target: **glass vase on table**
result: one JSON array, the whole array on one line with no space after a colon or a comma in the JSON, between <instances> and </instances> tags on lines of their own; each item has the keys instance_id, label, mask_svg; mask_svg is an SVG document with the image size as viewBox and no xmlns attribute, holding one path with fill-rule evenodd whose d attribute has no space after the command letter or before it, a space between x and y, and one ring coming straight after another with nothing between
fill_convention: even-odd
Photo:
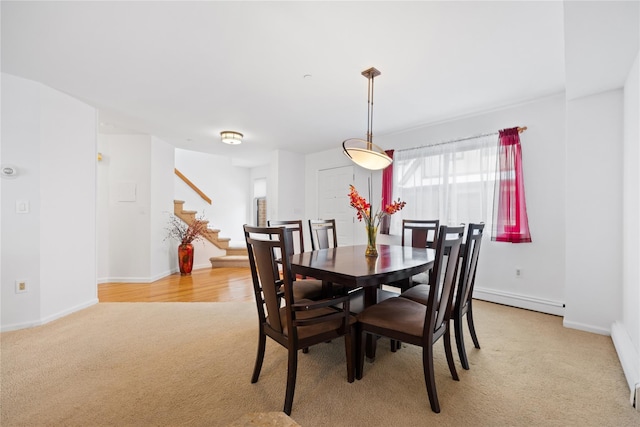
<instances>
[{"instance_id":1,"label":"glass vase on table","mask_svg":"<svg viewBox=\"0 0 640 427\"><path fill-rule=\"evenodd\" d=\"M378 227L371 224L366 224L367 240L367 247L365 252L365 256L370 257L377 257L378 255L376 246L376 242Z\"/></svg>"}]
</instances>

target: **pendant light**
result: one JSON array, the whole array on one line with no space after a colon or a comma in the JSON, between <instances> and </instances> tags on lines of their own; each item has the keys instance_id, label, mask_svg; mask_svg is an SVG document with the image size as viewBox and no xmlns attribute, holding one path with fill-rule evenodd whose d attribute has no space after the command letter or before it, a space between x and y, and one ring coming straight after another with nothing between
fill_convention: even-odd
<instances>
[{"instance_id":1,"label":"pendant light","mask_svg":"<svg viewBox=\"0 0 640 427\"><path fill-rule=\"evenodd\" d=\"M355 138L348 139L342 142L344 154L350 158L355 163L364 168L371 170L375 170L384 169L392 163L392 159L379 147L372 143L373 103L374 77L381 75L380 71L373 67L360 73L368 79L368 112L367 133L366 140Z\"/></svg>"}]
</instances>

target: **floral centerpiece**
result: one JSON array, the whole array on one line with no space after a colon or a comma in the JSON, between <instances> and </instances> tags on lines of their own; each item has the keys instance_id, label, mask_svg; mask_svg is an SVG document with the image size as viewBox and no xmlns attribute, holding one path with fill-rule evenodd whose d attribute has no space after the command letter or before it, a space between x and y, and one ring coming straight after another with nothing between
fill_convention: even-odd
<instances>
[{"instance_id":1,"label":"floral centerpiece","mask_svg":"<svg viewBox=\"0 0 640 427\"><path fill-rule=\"evenodd\" d=\"M360 222L364 220L367 233L367 247L365 255L374 257L378 255L376 247L376 240L378 227L380 222L383 217L391 215L404 208L406 203L399 199L384 207L384 209L372 214L371 206L364 197L360 196L354 185L350 185L350 191L349 195L350 201L350 206L357 210L357 217Z\"/></svg>"},{"instance_id":2,"label":"floral centerpiece","mask_svg":"<svg viewBox=\"0 0 640 427\"><path fill-rule=\"evenodd\" d=\"M175 215L171 215L166 229L167 233L166 237L180 242L178 249L178 260L181 275L190 275L193 265L193 256L194 252L192 242L204 238L204 234L208 228L208 222L204 218L204 212L201 216L188 223L184 221Z\"/></svg>"}]
</instances>

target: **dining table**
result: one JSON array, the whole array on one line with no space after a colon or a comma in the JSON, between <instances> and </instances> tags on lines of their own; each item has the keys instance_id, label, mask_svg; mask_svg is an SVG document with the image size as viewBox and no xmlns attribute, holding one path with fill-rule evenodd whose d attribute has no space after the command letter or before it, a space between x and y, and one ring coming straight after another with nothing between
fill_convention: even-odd
<instances>
[{"instance_id":1,"label":"dining table","mask_svg":"<svg viewBox=\"0 0 640 427\"><path fill-rule=\"evenodd\" d=\"M366 245L339 246L334 248L322 249L290 255L292 273L313 277L328 283L339 284L348 289L364 288L364 308L377 303L377 290L381 285L406 279L432 268L435 260L435 250L428 248L417 248L409 246L378 244L377 249L378 253L377 257L365 256ZM375 353L375 340L368 340L366 346L366 355L371 361Z\"/></svg>"}]
</instances>

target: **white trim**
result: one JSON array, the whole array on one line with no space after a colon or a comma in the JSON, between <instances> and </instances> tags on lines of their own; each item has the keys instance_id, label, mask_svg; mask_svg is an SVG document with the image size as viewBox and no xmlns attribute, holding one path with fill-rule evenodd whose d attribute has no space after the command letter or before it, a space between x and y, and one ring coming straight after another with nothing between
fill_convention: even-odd
<instances>
[{"instance_id":1,"label":"white trim","mask_svg":"<svg viewBox=\"0 0 640 427\"><path fill-rule=\"evenodd\" d=\"M638 370L640 367L640 356L625 328L622 323L615 321L611 327L611 337L626 378L630 391L630 402L633 406L636 390L640 385L640 373Z\"/></svg>"},{"instance_id":2,"label":"white trim","mask_svg":"<svg viewBox=\"0 0 640 427\"><path fill-rule=\"evenodd\" d=\"M567 321L565 318L563 321L563 326L567 328L575 329L607 336L611 335L611 331L606 328L598 327L588 324L577 322Z\"/></svg>"},{"instance_id":3,"label":"white trim","mask_svg":"<svg viewBox=\"0 0 640 427\"><path fill-rule=\"evenodd\" d=\"M549 300L518 294L484 288L475 287L473 293L473 298L497 303L541 312L554 315L564 316L564 302Z\"/></svg>"},{"instance_id":4,"label":"white trim","mask_svg":"<svg viewBox=\"0 0 640 427\"><path fill-rule=\"evenodd\" d=\"M28 322L20 323L16 323L8 325L2 325L0 332L5 332L29 328L43 325L52 321L58 319L96 304L100 301L96 298L57 313L38 320Z\"/></svg>"},{"instance_id":5,"label":"white trim","mask_svg":"<svg viewBox=\"0 0 640 427\"><path fill-rule=\"evenodd\" d=\"M175 268L156 275L151 277L111 277L101 278L97 280L97 284L112 283L116 282L119 283L136 283L147 284L166 277L172 274L179 272L179 268ZM204 268L211 268L211 263L201 265L197 266L193 266L193 270Z\"/></svg>"}]
</instances>

